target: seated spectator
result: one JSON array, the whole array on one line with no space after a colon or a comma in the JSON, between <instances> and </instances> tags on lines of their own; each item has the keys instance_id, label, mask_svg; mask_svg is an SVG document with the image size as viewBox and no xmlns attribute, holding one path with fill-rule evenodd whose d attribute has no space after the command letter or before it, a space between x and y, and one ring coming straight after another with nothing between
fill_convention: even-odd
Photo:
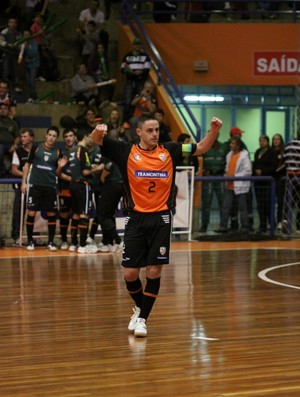
<instances>
[{"instance_id":1,"label":"seated spectator","mask_svg":"<svg viewBox=\"0 0 300 397\"><path fill-rule=\"evenodd\" d=\"M10 110L8 105L2 103L0 106L0 177L6 177L10 166L13 152L17 147L20 142L19 128L17 123L9 117ZM5 163L6 159L9 162L8 167Z\"/></svg>"},{"instance_id":2,"label":"seated spectator","mask_svg":"<svg viewBox=\"0 0 300 397\"><path fill-rule=\"evenodd\" d=\"M96 26L96 30L99 37L99 41L103 43L106 53L108 49L109 37L108 33L104 30L104 24L105 20L104 13L98 9L99 5L99 0L91 0L89 3L89 7L81 11L79 17L80 27L82 32L85 33L88 31L87 25L89 21L94 21Z\"/></svg>"},{"instance_id":3,"label":"seated spectator","mask_svg":"<svg viewBox=\"0 0 300 397\"><path fill-rule=\"evenodd\" d=\"M103 120L101 118L96 116L96 113L94 109L90 108L89 108L85 111L84 115L77 118L77 127L81 130L91 132L99 122L101 120Z\"/></svg>"},{"instance_id":4,"label":"seated spectator","mask_svg":"<svg viewBox=\"0 0 300 397\"><path fill-rule=\"evenodd\" d=\"M106 122L107 126L107 132L109 136L115 139L118 139L119 137L119 131L121 126L121 122L120 113L117 109L112 109Z\"/></svg>"},{"instance_id":5,"label":"seated spectator","mask_svg":"<svg viewBox=\"0 0 300 397\"><path fill-rule=\"evenodd\" d=\"M0 105L4 104L8 106L10 110L9 115L10 118L15 119L17 114L16 109L17 105L16 101L14 97L9 91L9 85L7 81L2 79L0 79Z\"/></svg>"},{"instance_id":6,"label":"seated spectator","mask_svg":"<svg viewBox=\"0 0 300 397\"><path fill-rule=\"evenodd\" d=\"M92 76L88 75L86 66L83 63L77 66L75 74L71 80L72 92L72 97L75 97L76 103L82 106L91 106L96 103L97 108L100 104L100 102L97 84Z\"/></svg>"},{"instance_id":7,"label":"seated spectator","mask_svg":"<svg viewBox=\"0 0 300 397\"><path fill-rule=\"evenodd\" d=\"M163 109L157 108L154 113L154 117L159 123L159 131L160 129L159 138L159 144L170 141L172 140L171 135L171 130L169 126L164 122L164 117L165 113L164 113Z\"/></svg>"}]
</instances>

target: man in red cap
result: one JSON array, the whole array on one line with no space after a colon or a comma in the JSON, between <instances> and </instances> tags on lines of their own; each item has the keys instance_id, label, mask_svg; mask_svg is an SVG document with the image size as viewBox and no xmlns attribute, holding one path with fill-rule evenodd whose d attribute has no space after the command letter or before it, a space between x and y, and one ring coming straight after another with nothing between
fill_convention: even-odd
<instances>
[{"instance_id":1,"label":"man in red cap","mask_svg":"<svg viewBox=\"0 0 300 397\"><path fill-rule=\"evenodd\" d=\"M242 134L246 132L242 130L238 127L236 126L232 126L234 127L231 127L230 132L229 130L230 137L227 142L224 143L225 150L226 154L230 151L230 143L231 139L233 136L237 136L241 138L242 138ZM246 150L248 151L246 144L242 141L242 146L241 150L245 149Z\"/></svg>"}]
</instances>

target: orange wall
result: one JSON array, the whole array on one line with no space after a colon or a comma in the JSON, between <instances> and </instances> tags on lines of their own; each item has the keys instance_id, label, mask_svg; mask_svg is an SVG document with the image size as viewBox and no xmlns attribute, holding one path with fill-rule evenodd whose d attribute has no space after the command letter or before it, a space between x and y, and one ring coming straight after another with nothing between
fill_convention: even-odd
<instances>
[{"instance_id":1,"label":"orange wall","mask_svg":"<svg viewBox=\"0 0 300 397\"><path fill-rule=\"evenodd\" d=\"M290 85L299 84L299 75L279 76L254 76L253 58L255 51L300 51L300 24L258 24L226 23L189 24L183 23L161 24L147 23L144 27L155 45L177 84L200 85ZM208 60L209 72L194 72L193 67L194 60Z\"/></svg>"},{"instance_id":2,"label":"orange wall","mask_svg":"<svg viewBox=\"0 0 300 397\"><path fill-rule=\"evenodd\" d=\"M177 113L173 111L173 106L170 102L169 98L162 86L158 86L156 77L155 72L151 71L150 74L150 78L156 86L156 95L159 107L163 109L165 113L165 121L170 127L172 132L172 136L174 140L180 133L185 132L185 127ZM120 65L124 54L132 49L132 41L134 37L128 26L124 26L120 24L119 27L119 61ZM120 73L119 77L119 81L123 85L125 81L125 77Z\"/></svg>"}]
</instances>

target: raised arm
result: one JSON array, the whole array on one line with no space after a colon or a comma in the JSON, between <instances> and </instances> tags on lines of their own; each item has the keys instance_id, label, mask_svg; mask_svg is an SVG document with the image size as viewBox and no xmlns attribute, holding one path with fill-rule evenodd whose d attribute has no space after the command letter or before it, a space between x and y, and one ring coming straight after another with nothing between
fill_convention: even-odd
<instances>
[{"instance_id":1,"label":"raised arm","mask_svg":"<svg viewBox=\"0 0 300 397\"><path fill-rule=\"evenodd\" d=\"M218 137L219 132L222 126L222 122L219 118L215 117L213 117L211 121L209 133L199 142L197 144L197 148L193 155L199 155L203 154L209 150Z\"/></svg>"},{"instance_id":2,"label":"raised arm","mask_svg":"<svg viewBox=\"0 0 300 397\"><path fill-rule=\"evenodd\" d=\"M97 124L95 128L91 133L90 136L93 141L94 142L99 145L102 146L103 142L103 138L106 134L107 136L107 125L105 124Z\"/></svg>"}]
</instances>

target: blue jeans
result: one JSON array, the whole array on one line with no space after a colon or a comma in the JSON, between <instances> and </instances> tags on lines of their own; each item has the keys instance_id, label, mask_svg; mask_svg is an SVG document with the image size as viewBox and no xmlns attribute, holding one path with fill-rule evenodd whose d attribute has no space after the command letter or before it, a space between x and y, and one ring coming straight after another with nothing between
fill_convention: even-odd
<instances>
[{"instance_id":1,"label":"blue jeans","mask_svg":"<svg viewBox=\"0 0 300 397\"><path fill-rule=\"evenodd\" d=\"M236 195L233 190L226 189L225 192L222 206L221 217L221 222L220 227L225 230L227 229L230 212L235 200L236 200L239 208L241 225L241 229L245 230L249 230L249 223L247 207L247 197L248 193L244 193Z\"/></svg>"},{"instance_id":2,"label":"blue jeans","mask_svg":"<svg viewBox=\"0 0 300 397\"><path fill-rule=\"evenodd\" d=\"M29 93L29 98L35 99L37 98L36 89L36 79L38 72L39 68L32 67L34 68L26 68L26 76L28 85Z\"/></svg>"}]
</instances>

